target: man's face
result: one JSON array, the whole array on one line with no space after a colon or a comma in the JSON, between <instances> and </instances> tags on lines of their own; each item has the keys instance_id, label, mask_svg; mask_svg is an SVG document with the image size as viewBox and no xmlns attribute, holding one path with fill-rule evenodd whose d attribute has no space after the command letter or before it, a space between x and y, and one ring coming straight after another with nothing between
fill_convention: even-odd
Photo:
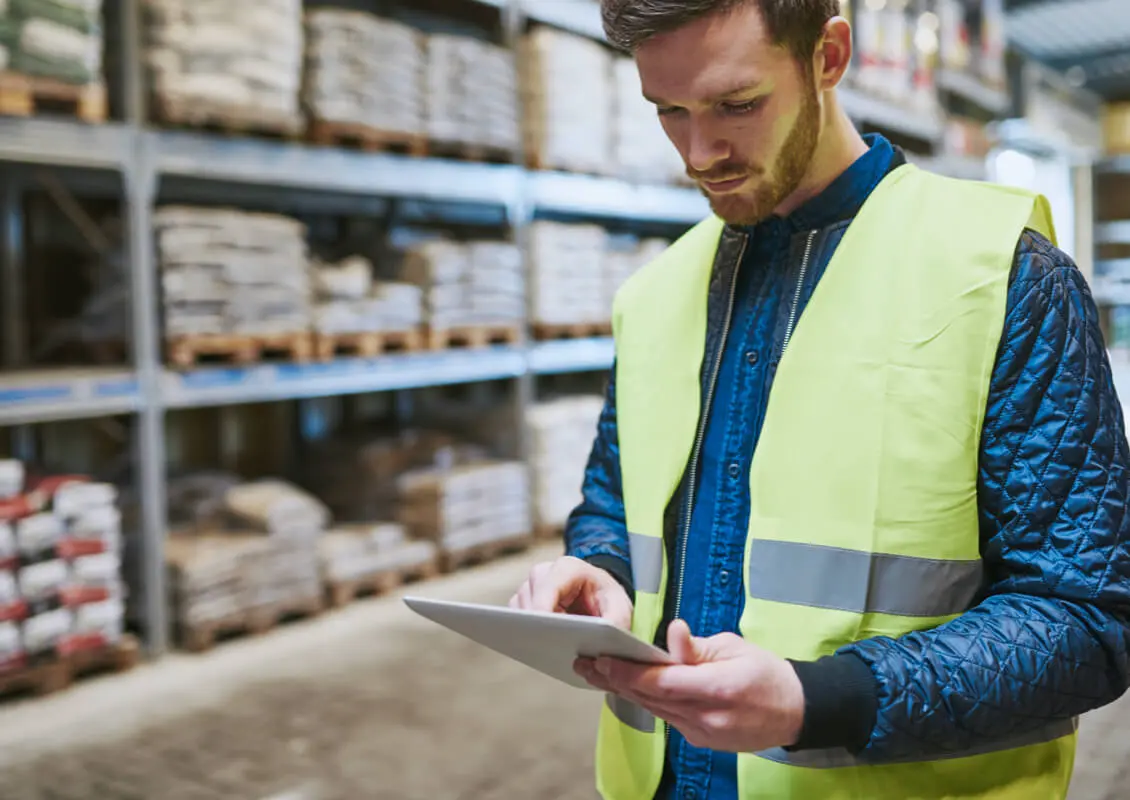
<instances>
[{"instance_id":1,"label":"man's face","mask_svg":"<svg viewBox=\"0 0 1130 800\"><path fill-rule=\"evenodd\" d=\"M807 172L819 139L821 123L820 107L810 69L804 71L787 49L772 44L756 4L749 3L724 14L710 16L645 41L635 52L644 94L657 107L663 127L684 160L688 175L697 182L717 215L730 224L751 225L766 218L795 191Z\"/></svg>"}]
</instances>

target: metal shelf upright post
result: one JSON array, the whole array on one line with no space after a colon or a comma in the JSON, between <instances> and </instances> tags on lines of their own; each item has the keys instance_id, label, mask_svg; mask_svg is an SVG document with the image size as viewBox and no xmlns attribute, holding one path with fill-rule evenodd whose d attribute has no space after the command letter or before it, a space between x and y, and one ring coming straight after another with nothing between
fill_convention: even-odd
<instances>
[{"instance_id":1,"label":"metal shelf upright post","mask_svg":"<svg viewBox=\"0 0 1130 800\"><path fill-rule=\"evenodd\" d=\"M150 138L142 135L146 112L141 7L139 0L122 0L121 10L126 121L134 137L133 157L125 164L124 179L128 221L128 262L130 266L132 353L141 399L135 434L136 480L140 505L140 569L141 619L146 647L151 655L159 656L168 648L169 638L164 552L167 525L165 455L165 415L160 385L162 372L159 321L160 296L154 260L152 233L152 210L155 203L158 175Z\"/></svg>"}]
</instances>

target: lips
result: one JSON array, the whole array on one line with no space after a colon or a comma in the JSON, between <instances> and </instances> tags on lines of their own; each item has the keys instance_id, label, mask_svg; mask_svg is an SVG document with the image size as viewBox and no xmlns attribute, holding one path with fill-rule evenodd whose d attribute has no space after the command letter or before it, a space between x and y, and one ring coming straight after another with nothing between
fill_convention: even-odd
<instances>
[{"instance_id":1,"label":"lips","mask_svg":"<svg viewBox=\"0 0 1130 800\"><path fill-rule=\"evenodd\" d=\"M718 181L701 180L701 185L709 192L713 194L722 194L734 191L744 185L748 179L748 176L740 176L740 177Z\"/></svg>"}]
</instances>

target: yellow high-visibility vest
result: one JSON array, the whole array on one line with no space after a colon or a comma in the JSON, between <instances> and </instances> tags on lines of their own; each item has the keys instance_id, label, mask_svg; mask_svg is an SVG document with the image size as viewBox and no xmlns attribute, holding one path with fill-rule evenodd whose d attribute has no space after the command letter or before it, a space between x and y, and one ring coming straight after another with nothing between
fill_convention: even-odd
<instances>
[{"instance_id":1,"label":"yellow high-visibility vest","mask_svg":"<svg viewBox=\"0 0 1130 800\"><path fill-rule=\"evenodd\" d=\"M851 223L795 329L780 361L750 471L751 509L742 582L747 598L739 626L743 637L783 657L811 661L858 640L881 636L897 637L944 623L968 609L982 581L977 504L978 449L990 379L1004 323L1009 275L1019 237L1028 226L1055 240L1047 200L1021 190L948 179L904 165L886 176ZM625 284L615 302L617 409L621 470L635 594L633 633L651 642L661 620L669 571L662 539L664 510L680 482L699 433L708 287L724 223L713 217L699 224ZM911 798L985 798L993 800L1046 800L1065 797L1073 766L1076 722L1070 720L1005 739L973 752L938 753L925 763L872 763L841 750L748 752L737 757L741 800L907 800ZM660 783L666 748L664 724L639 707L610 695L601 713L597 745L597 786L605 800L652 800Z\"/></svg>"}]
</instances>

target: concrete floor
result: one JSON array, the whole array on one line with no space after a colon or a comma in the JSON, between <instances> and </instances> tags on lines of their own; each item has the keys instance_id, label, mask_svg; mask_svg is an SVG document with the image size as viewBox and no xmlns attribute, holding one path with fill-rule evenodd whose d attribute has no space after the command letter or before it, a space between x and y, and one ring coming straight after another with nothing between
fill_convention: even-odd
<instances>
[{"instance_id":1,"label":"concrete floor","mask_svg":"<svg viewBox=\"0 0 1130 800\"><path fill-rule=\"evenodd\" d=\"M314 621L284 627L265 637L231 643L203 656L173 656L123 675L87 682L57 696L0 707L0 800L359 800L371 798L447 800L592 799L592 744L600 698L556 683L418 618L393 597L360 603ZM1096 714L1084 724L1073 800L1129 799L1130 700ZM413 592L444 598L504 603L534 560L553 556L551 548L412 588Z\"/></svg>"}]
</instances>

